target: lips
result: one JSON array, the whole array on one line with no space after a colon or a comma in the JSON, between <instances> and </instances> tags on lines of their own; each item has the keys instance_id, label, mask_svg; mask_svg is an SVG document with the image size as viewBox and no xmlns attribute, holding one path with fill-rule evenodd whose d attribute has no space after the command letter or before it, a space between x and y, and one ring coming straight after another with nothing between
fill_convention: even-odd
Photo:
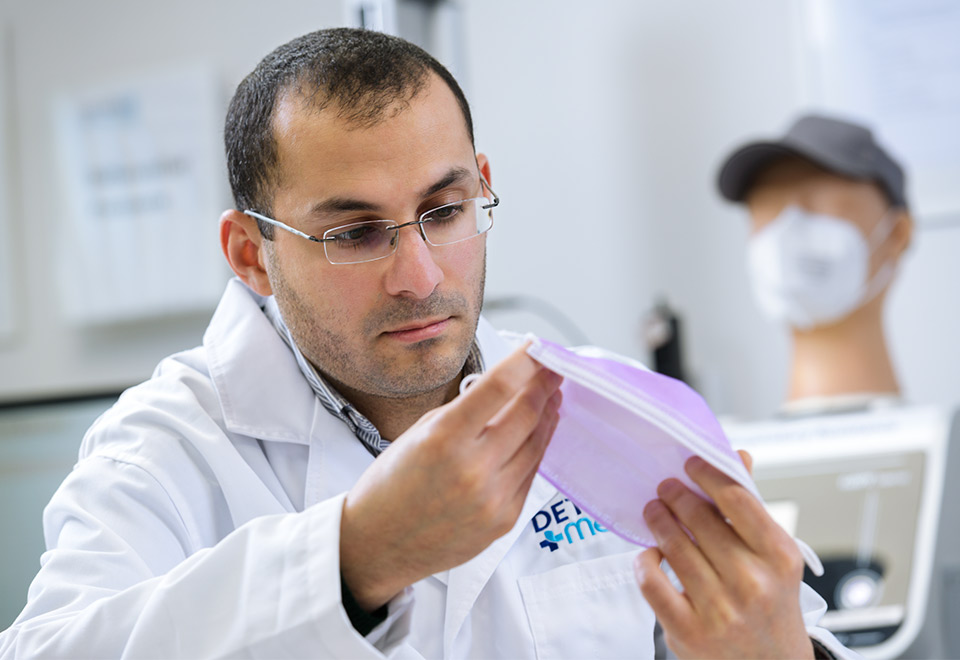
<instances>
[{"instance_id":1,"label":"lips","mask_svg":"<svg viewBox=\"0 0 960 660\"><path fill-rule=\"evenodd\" d=\"M394 332L403 332L421 329L446 321L449 317L438 317L438 318L426 320L416 320L387 332L389 333Z\"/></svg>"},{"instance_id":2,"label":"lips","mask_svg":"<svg viewBox=\"0 0 960 660\"><path fill-rule=\"evenodd\" d=\"M435 337L443 333L451 321L452 317L442 317L442 318L414 321L404 325L396 329L384 332L383 335L389 338L399 340L405 342L416 342Z\"/></svg>"}]
</instances>

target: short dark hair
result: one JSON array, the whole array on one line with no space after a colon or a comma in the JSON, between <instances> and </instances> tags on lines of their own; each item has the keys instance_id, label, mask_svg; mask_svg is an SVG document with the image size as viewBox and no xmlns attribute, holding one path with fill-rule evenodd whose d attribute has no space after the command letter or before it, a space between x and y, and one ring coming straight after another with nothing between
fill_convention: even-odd
<instances>
[{"instance_id":1,"label":"short dark hair","mask_svg":"<svg viewBox=\"0 0 960 660\"><path fill-rule=\"evenodd\" d=\"M424 50L400 38L369 30L350 28L332 28L309 33L284 44L265 57L238 86L227 111L224 134L229 179L237 210L251 209L272 217L272 193L278 182L278 149L274 134L273 119L278 100L286 92L295 91L318 112L332 106L340 118L363 127L375 125L384 119L386 112L397 104L409 101L424 87L431 72L435 73L450 87L462 111L472 145L474 141L472 118L467 100L456 81L446 68ZM258 220L261 233L268 239L273 239L273 226Z\"/></svg>"}]
</instances>

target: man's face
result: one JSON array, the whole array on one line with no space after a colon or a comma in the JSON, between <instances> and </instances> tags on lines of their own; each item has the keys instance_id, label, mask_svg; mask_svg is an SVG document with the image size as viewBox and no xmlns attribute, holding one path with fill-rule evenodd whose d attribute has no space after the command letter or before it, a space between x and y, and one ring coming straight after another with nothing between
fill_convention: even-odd
<instances>
[{"instance_id":1,"label":"man's face","mask_svg":"<svg viewBox=\"0 0 960 660\"><path fill-rule=\"evenodd\" d=\"M322 245L278 229L264 252L270 283L283 316L304 355L349 397L352 392L388 398L404 398L448 388L458 376L473 341L483 295L485 260L485 236L438 248L425 244L416 225L399 230L399 244L393 256L367 263L330 265ZM316 112L291 93L279 101L274 126L278 146L280 181L273 202L274 218L316 237L328 229L364 220L389 219L401 223L416 220L423 211L482 194L478 165L460 108L446 84L431 74L431 80L407 106L388 109L383 120L372 127L359 127L338 119L335 107ZM487 161L481 154L478 161L485 170Z\"/></svg>"}]
</instances>

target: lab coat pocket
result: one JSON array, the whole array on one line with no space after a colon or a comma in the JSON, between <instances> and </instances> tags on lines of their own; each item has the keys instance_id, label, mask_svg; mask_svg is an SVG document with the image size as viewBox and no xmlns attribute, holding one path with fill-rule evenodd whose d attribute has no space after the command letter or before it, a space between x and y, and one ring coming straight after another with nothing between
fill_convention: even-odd
<instances>
[{"instance_id":1,"label":"lab coat pocket","mask_svg":"<svg viewBox=\"0 0 960 660\"><path fill-rule=\"evenodd\" d=\"M653 657L653 640L654 614L642 596L634 576L632 565L636 550L624 553L564 565L540 574L520 577L518 583L534 640L537 658L622 658Z\"/></svg>"}]
</instances>

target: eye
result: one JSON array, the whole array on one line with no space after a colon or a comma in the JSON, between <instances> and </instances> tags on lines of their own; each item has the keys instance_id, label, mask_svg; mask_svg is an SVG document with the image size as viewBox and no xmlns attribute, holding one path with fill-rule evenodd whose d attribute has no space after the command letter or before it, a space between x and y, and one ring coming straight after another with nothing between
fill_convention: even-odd
<instances>
[{"instance_id":1,"label":"eye","mask_svg":"<svg viewBox=\"0 0 960 660\"><path fill-rule=\"evenodd\" d=\"M444 222L454 220L464 212L464 202L458 202L456 203L447 205L432 211L427 214L426 220L437 222Z\"/></svg>"},{"instance_id":2,"label":"eye","mask_svg":"<svg viewBox=\"0 0 960 660\"><path fill-rule=\"evenodd\" d=\"M380 240L384 234L384 230L377 224L358 224L341 228L334 233L328 234L326 238L341 246L360 245Z\"/></svg>"}]
</instances>

